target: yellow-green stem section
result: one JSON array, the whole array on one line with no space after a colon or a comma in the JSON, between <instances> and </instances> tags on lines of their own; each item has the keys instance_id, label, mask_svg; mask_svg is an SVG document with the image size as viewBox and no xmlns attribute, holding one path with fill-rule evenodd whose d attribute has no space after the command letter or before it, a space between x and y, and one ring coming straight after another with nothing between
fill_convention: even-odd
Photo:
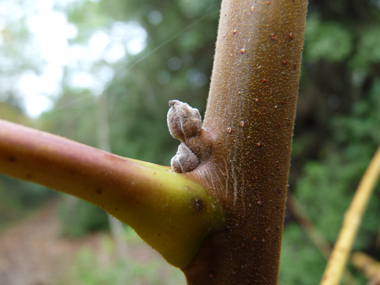
<instances>
[{"instance_id":1,"label":"yellow-green stem section","mask_svg":"<svg viewBox=\"0 0 380 285\"><path fill-rule=\"evenodd\" d=\"M220 226L223 222L222 211L217 201L212 197L208 195L204 186L184 174L171 173L170 168L121 157L56 136L0 120L0 172L21 179L41 184L56 190L76 196L97 205L120 220L130 225L145 241L159 252L171 264L181 268L190 263L203 239L211 229Z\"/></svg>"}]
</instances>

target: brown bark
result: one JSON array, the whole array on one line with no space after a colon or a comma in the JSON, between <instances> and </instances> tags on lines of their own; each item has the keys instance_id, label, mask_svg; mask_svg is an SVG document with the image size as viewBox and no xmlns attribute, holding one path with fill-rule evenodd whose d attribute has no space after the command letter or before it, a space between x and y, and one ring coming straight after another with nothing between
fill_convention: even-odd
<instances>
[{"instance_id":1,"label":"brown bark","mask_svg":"<svg viewBox=\"0 0 380 285\"><path fill-rule=\"evenodd\" d=\"M306 0L247 1L230 0L222 3L215 58L208 104L203 127L214 136L212 154L209 159L201 164L192 174L205 182L225 209L226 225L223 231L213 233L206 239L193 262L183 270L190 284L277 284L279 261L286 197L288 174L302 51L307 4Z\"/></svg>"}]
</instances>

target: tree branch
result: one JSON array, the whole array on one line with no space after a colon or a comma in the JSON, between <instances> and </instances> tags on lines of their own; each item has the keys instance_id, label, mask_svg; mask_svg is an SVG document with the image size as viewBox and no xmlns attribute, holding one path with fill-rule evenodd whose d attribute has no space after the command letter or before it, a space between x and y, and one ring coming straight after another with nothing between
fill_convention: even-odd
<instances>
[{"instance_id":1,"label":"tree branch","mask_svg":"<svg viewBox=\"0 0 380 285\"><path fill-rule=\"evenodd\" d=\"M357 189L354 197L345 215L341 229L337 240L324 273L320 285L330 285L339 284L343 272L356 235L362 219L363 215L372 193L380 176L380 146L371 161Z\"/></svg>"},{"instance_id":2,"label":"tree branch","mask_svg":"<svg viewBox=\"0 0 380 285\"><path fill-rule=\"evenodd\" d=\"M21 179L41 184L56 190L79 197L101 207L105 211L131 226L145 241L162 254L165 259L174 266L185 267L192 259L206 234L213 228L221 225L223 220L221 210L215 199L208 195L204 186L184 174L171 173L170 168L121 157L53 135L8 122L0 120L0 172Z\"/></svg>"}]
</instances>

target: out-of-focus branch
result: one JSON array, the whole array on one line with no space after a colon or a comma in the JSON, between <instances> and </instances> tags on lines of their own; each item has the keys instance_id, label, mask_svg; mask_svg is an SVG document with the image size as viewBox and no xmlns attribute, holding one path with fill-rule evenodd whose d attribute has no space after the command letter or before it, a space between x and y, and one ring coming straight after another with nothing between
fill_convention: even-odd
<instances>
[{"instance_id":1,"label":"out-of-focus branch","mask_svg":"<svg viewBox=\"0 0 380 285\"><path fill-rule=\"evenodd\" d=\"M320 285L332 285L339 284L344 269L362 218L370 197L373 191L380 174L380 146L371 161L358 187L350 206L345 215L342 227L330 258L321 281Z\"/></svg>"},{"instance_id":2,"label":"out-of-focus branch","mask_svg":"<svg viewBox=\"0 0 380 285\"><path fill-rule=\"evenodd\" d=\"M362 271L368 280L370 285L380 285L380 262L377 261L371 257L364 253L360 252L357 252L352 254L351 259L352 264L358 269Z\"/></svg>"},{"instance_id":3,"label":"out-of-focus branch","mask_svg":"<svg viewBox=\"0 0 380 285\"><path fill-rule=\"evenodd\" d=\"M289 210L291 212L317 249L319 250L326 260L328 260L332 251L332 247L326 239L318 229L310 218L305 210L299 202L297 198L292 194L290 194L287 201L287 207ZM347 270L345 270L343 278L343 283L346 284L354 285L358 284L351 272Z\"/></svg>"},{"instance_id":4,"label":"out-of-focus branch","mask_svg":"<svg viewBox=\"0 0 380 285\"><path fill-rule=\"evenodd\" d=\"M313 243L321 253L326 260L329 258L332 248L330 244L314 224L298 201L296 197L291 193L288 198L287 204L288 208Z\"/></svg>"}]
</instances>

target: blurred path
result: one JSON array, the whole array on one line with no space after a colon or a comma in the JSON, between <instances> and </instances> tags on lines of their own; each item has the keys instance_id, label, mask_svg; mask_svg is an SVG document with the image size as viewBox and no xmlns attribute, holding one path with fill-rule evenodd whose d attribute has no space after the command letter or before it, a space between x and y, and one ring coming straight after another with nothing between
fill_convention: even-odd
<instances>
[{"instance_id":1,"label":"blurred path","mask_svg":"<svg viewBox=\"0 0 380 285\"><path fill-rule=\"evenodd\" d=\"M72 271L76 264L78 251L84 247L89 248L94 252L98 266L106 268L114 262L116 255L105 248L104 243L105 237L110 238L109 234L101 233L91 234L79 239L60 238L60 223L56 213L56 202L50 203L33 213L23 220L4 230L0 235L0 285L85 285L83 281L73 279ZM137 276L126 278L126 285L171 285L186 284L183 275L176 269L167 264L160 255L139 238L125 240L129 245L128 263L125 272L131 274L135 267L130 264L141 264L147 268L137 266ZM144 270L151 271L150 275ZM138 274L142 270L143 274Z\"/></svg>"},{"instance_id":2,"label":"blurred path","mask_svg":"<svg viewBox=\"0 0 380 285\"><path fill-rule=\"evenodd\" d=\"M49 203L47 206L18 223L4 230L0 235L0 284L9 285L39 285L58 284L56 282L52 283L52 280L63 281L68 267L75 257L75 252L82 245L91 243L91 238L96 243L93 237L87 237L81 240L74 240L60 239L59 224L57 220L55 209L56 203Z\"/></svg>"}]
</instances>

